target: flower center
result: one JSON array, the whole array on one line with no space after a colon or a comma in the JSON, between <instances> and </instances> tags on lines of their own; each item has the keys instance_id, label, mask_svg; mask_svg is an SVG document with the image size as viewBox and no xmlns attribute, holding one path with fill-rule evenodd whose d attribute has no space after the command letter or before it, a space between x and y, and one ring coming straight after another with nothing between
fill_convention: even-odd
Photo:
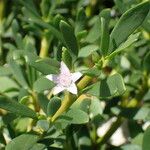
<instances>
[{"instance_id":1,"label":"flower center","mask_svg":"<svg viewBox=\"0 0 150 150\"><path fill-rule=\"evenodd\" d=\"M72 82L71 77L72 76L67 74L61 73L58 78L58 84L59 84L64 87L69 87L70 86Z\"/></svg>"}]
</instances>

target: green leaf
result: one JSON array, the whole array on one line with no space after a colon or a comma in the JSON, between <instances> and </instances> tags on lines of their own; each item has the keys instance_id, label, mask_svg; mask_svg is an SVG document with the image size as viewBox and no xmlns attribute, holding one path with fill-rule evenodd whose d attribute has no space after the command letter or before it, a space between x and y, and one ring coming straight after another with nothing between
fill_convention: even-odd
<instances>
[{"instance_id":1,"label":"green leaf","mask_svg":"<svg viewBox=\"0 0 150 150\"><path fill-rule=\"evenodd\" d=\"M11 72L11 71L10 67L8 67L0 66L0 76L5 76L13 74Z\"/></svg>"},{"instance_id":2,"label":"green leaf","mask_svg":"<svg viewBox=\"0 0 150 150\"><path fill-rule=\"evenodd\" d=\"M16 79L24 88L28 88L28 84L25 78L25 74L22 69L19 65L20 64L17 64L14 60L10 60L9 63L10 68L11 66L11 70L13 74Z\"/></svg>"},{"instance_id":3,"label":"green leaf","mask_svg":"<svg viewBox=\"0 0 150 150\"><path fill-rule=\"evenodd\" d=\"M91 99L87 98L86 98L82 100L77 100L72 104L70 108L73 109L79 109L87 113L90 113L89 110L91 103Z\"/></svg>"},{"instance_id":4,"label":"green leaf","mask_svg":"<svg viewBox=\"0 0 150 150\"><path fill-rule=\"evenodd\" d=\"M17 116L13 113L7 113L4 117L3 115L3 120L5 124L9 124L17 118Z\"/></svg>"},{"instance_id":5,"label":"green leaf","mask_svg":"<svg viewBox=\"0 0 150 150\"><path fill-rule=\"evenodd\" d=\"M96 77L94 76L99 76L101 72L98 68L91 68L87 70L83 70L82 73L89 76Z\"/></svg>"},{"instance_id":6,"label":"green leaf","mask_svg":"<svg viewBox=\"0 0 150 150\"><path fill-rule=\"evenodd\" d=\"M138 108L139 107L131 108L122 108L121 111L120 115L129 119L136 120L141 120L146 121L150 113L150 111L148 107L142 106L144 107Z\"/></svg>"},{"instance_id":7,"label":"green leaf","mask_svg":"<svg viewBox=\"0 0 150 150\"><path fill-rule=\"evenodd\" d=\"M110 9L105 9L101 12L100 17L101 15L101 39L100 46L100 50L104 56L107 55L108 50L109 46L109 37L110 39L109 34L109 28L110 14Z\"/></svg>"},{"instance_id":8,"label":"green leaf","mask_svg":"<svg viewBox=\"0 0 150 150\"><path fill-rule=\"evenodd\" d=\"M29 102L30 96L25 96L23 97L19 100L20 105L21 104L25 104L23 105L27 104L28 100Z\"/></svg>"},{"instance_id":9,"label":"green leaf","mask_svg":"<svg viewBox=\"0 0 150 150\"><path fill-rule=\"evenodd\" d=\"M37 143L33 145L33 147L29 150L46 150L46 146L43 144Z\"/></svg>"},{"instance_id":10,"label":"green leaf","mask_svg":"<svg viewBox=\"0 0 150 150\"><path fill-rule=\"evenodd\" d=\"M35 42L34 38L28 35L26 35L23 40L23 44L24 50L34 53L36 52L35 43Z\"/></svg>"},{"instance_id":11,"label":"green leaf","mask_svg":"<svg viewBox=\"0 0 150 150\"><path fill-rule=\"evenodd\" d=\"M32 110L26 106L19 103L15 101L2 96L0 96L0 108L2 108L15 114L17 114L25 117L29 117L35 119L37 118L36 113Z\"/></svg>"},{"instance_id":12,"label":"green leaf","mask_svg":"<svg viewBox=\"0 0 150 150\"><path fill-rule=\"evenodd\" d=\"M3 93L3 92L11 96L13 96L17 94L17 92L15 91L13 91L15 88L16 90L20 88L19 87L16 83L15 81L8 77L0 77L0 92ZM12 91L11 90L12 88ZM10 93L12 94L9 94Z\"/></svg>"},{"instance_id":13,"label":"green leaf","mask_svg":"<svg viewBox=\"0 0 150 150\"><path fill-rule=\"evenodd\" d=\"M132 144L129 144L121 146L121 148L119 149L124 150L142 150L142 148L138 145Z\"/></svg>"},{"instance_id":14,"label":"green leaf","mask_svg":"<svg viewBox=\"0 0 150 150\"><path fill-rule=\"evenodd\" d=\"M82 58L87 57L91 54L92 54L92 52L96 51L100 48L96 45L90 44L92 45L88 45L86 46L81 48L79 52L79 56L77 57L84 57Z\"/></svg>"},{"instance_id":15,"label":"green leaf","mask_svg":"<svg viewBox=\"0 0 150 150\"><path fill-rule=\"evenodd\" d=\"M18 49L23 49L23 42L22 35L18 33L16 33L15 37L15 41Z\"/></svg>"},{"instance_id":16,"label":"green leaf","mask_svg":"<svg viewBox=\"0 0 150 150\"><path fill-rule=\"evenodd\" d=\"M143 101L150 101L150 88L145 95L144 94Z\"/></svg>"},{"instance_id":17,"label":"green leaf","mask_svg":"<svg viewBox=\"0 0 150 150\"><path fill-rule=\"evenodd\" d=\"M15 138L9 143L7 144L6 149L7 150L27 150L32 149L33 145L36 144L36 143L39 139L40 138L36 135L27 134L23 134Z\"/></svg>"},{"instance_id":18,"label":"green leaf","mask_svg":"<svg viewBox=\"0 0 150 150\"><path fill-rule=\"evenodd\" d=\"M133 33L130 37L129 35L129 38L123 43L113 52L108 56L105 58L110 59L111 59L119 53L121 52L130 46L136 41L137 41L140 34L138 33L134 34Z\"/></svg>"},{"instance_id":19,"label":"green leaf","mask_svg":"<svg viewBox=\"0 0 150 150\"><path fill-rule=\"evenodd\" d=\"M37 96L38 102L43 111L47 114L47 107L49 100L48 99L44 94L38 93Z\"/></svg>"},{"instance_id":20,"label":"green leaf","mask_svg":"<svg viewBox=\"0 0 150 150\"><path fill-rule=\"evenodd\" d=\"M19 103L21 99L29 96L30 95L28 91L29 90L27 90L23 88L21 88L20 90L19 88L18 99Z\"/></svg>"},{"instance_id":21,"label":"green leaf","mask_svg":"<svg viewBox=\"0 0 150 150\"><path fill-rule=\"evenodd\" d=\"M69 110L58 118L57 122L65 122L71 124L83 124L88 122L89 120L88 114L83 111L79 109L71 109Z\"/></svg>"},{"instance_id":22,"label":"green leaf","mask_svg":"<svg viewBox=\"0 0 150 150\"><path fill-rule=\"evenodd\" d=\"M79 109L79 108L83 111L89 114L91 113L90 109L92 109L90 107L93 100L91 102L91 99L86 98L82 101L78 101L80 102L76 101L72 106L72 108L74 108Z\"/></svg>"},{"instance_id":23,"label":"green leaf","mask_svg":"<svg viewBox=\"0 0 150 150\"><path fill-rule=\"evenodd\" d=\"M103 111L102 103L101 103L99 99L95 98L92 98L91 100L91 104L89 108L90 115L92 115L92 117L90 118L92 118L98 115L102 115Z\"/></svg>"},{"instance_id":24,"label":"green leaf","mask_svg":"<svg viewBox=\"0 0 150 150\"><path fill-rule=\"evenodd\" d=\"M16 130L23 133L24 132L26 132L30 123L31 119L29 118L25 118L27 117L23 118L19 118L15 127Z\"/></svg>"},{"instance_id":25,"label":"green leaf","mask_svg":"<svg viewBox=\"0 0 150 150\"><path fill-rule=\"evenodd\" d=\"M50 90L56 85L51 81L46 78L46 77L42 77L40 78L36 81L34 82L33 87L34 90L39 93L44 91L46 90Z\"/></svg>"},{"instance_id":26,"label":"green leaf","mask_svg":"<svg viewBox=\"0 0 150 150\"><path fill-rule=\"evenodd\" d=\"M149 107L144 107L144 106L140 108L136 114L133 119L137 120L141 120L145 121L147 118L148 115L149 117L150 111Z\"/></svg>"},{"instance_id":27,"label":"green leaf","mask_svg":"<svg viewBox=\"0 0 150 150\"><path fill-rule=\"evenodd\" d=\"M143 63L143 67L146 71L150 72L150 52L148 52L144 58Z\"/></svg>"},{"instance_id":28,"label":"green leaf","mask_svg":"<svg viewBox=\"0 0 150 150\"><path fill-rule=\"evenodd\" d=\"M126 55L128 60L130 61L131 66L137 70L141 69L141 59L136 51L129 51L131 52L126 54L128 55ZM133 71L133 73L134 73L134 72Z\"/></svg>"},{"instance_id":29,"label":"green leaf","mask_svg":"<svg viewBox=\"0 0 150 150\"><path fill-rule=\"evenodd\" d=\"M60 24L60 29L62 33L65 43L73 59L75 59L78 55L78 46L76 38L74 34L74 32L71 26L65 22L63 21L61 21Z\"/></svg>"},{"instance_id":30,"label":"green leaf","mask_svg":"<svg viewBox=\"0 0 150 150\"><path fill-rule=\"evenodd\" d=\"M56 60L52 59L48 58L50 59L44 58L46 59L40 59L36 54L30 53L25 53L25 54L27 57L27 63L33 67L37 70L46 75L49 74L55 74L59 73L59 64Z\"/></svg>"},{"instance_id":31,"label":"green leaf","mask_svg":"<svg viewBox=\"0 0 150 150\"><path fill-rule=\"evenodd\" d=\"M99 39L100 37L101 31L100 33L100 28L101 24L99 16L97 16L96 20L93 26L90 31L89 31L87 36L85 40L87 42L92 43Z\"/></svg>"},{"instance_id":32,"label":"green leaf","mask_svg":"<svg viewBox=\"0 0 150 150\"><path fill-rule=\"evenodd\" d=\"M41 130L47 131L49 128L49 122L46 120L39 120L37 123L38 128L43 129Z\"/></svg>"},{"instance_id":33,"label":"green leaf","mask_svg":"<svg viewBox=\"0 0 150 150\"><path fill-rule=\"evenodd\" d=\"M150 23L150 10L142 25L143 28L144 26L144 29L148 32L150 32L150 27L149 29Z\"/></svg>"},{"instance_id":34,"label":"green leaf","mask_svg":"<svg viewBox=\"0 0 150 150\"><path fill-rule=\"evenodd\" d=\"M101 68L99 67L98 66L98 65L101 66L101 62L99 65L98 61L99 62L101 58L101 55L96 51L92 53L92 60L94 64L95 62L95 66L98 68Z\"/></svg>"},{"instance_id":35,"label":"green leaf","mask_svg":"<svg viewBox=\"0 0 150 150\"><path fill-rule=\"evenodd\" d=\"M102 98L108 98L121 95L125 92L126 89L121 75L117 73L113 75L112 75L105 79L101 81L96 83L93 85L89 87L88 87L86 92L89 94Z\"/></svg>"},{"instance_id":36,"label":"green leaf","mask_svg":"<svg viewBox=\"0 0 150 150\"><path fill-rule=\"evenodd\" d=\"M0 77L0 93L2 93L8 96L9 97L14 97L18 95L19 88L20 88L16 82L9 77Z\"/></svg>"},{"instance_id":37,"label":"green leaf","mask_svg":"<svg viewBox=\"0 0 150 150\"><path fill-rule=\"evenodd\" d=\"M102 17L101 20L101 42L100 47L101 45L100 49L103 55L105 56L107 53L107 51L109 47L109 35L108 24L105 18Z\"/></svg>"},{"instance_id":38,"label":"green leaf","mask_svg":"<svg viewBox=\"0 0 150 150\"><path fill-rule=\"evenodd\" d=\"M141 25L147 15L149 10L149 6L150 6L148 1L143 3L142 3L132 8L124 13L116 25L111 33L110 37L110 41L109 52L111 52L115 50L119 45L125 41L128 37L130 35Z\"/></svg>"},{"instance_id":39,"label":"green leaf","mask_svg":"<svg viewBox=\"0 0 150 150\"><path fill-rule=\"evenodd\" d=\"M46 29L54 36L58 39L64 43L62 36L60 32L60 31L57 30L52 23L49 22L49 23L43 21L42 18L36 15L27 9L23 7L22 10L23 13L25 17L24 18L24 19L27 23L32 24L34 23L36 25L33 25L33 29L37 29L35 30L40 33L41 34L42 34L39 27L38 29L38 25L39 26ZM35 32L34 34L36 34Z\"/></svg>"},{"instance_id":40,"label":"green leaf","mask_svg":"<svg viewBox=\"0 0 150 150\"><path fill-rule=\"evenodd\" d=\"M8 43L3 43L3 47L7 49L15 51L17 48L16 49L15 45Z\"/></svg>"},{"instance_id":41,"label":"green leaf","mask_svg":"<svg viewBox=\"0 0 150 150\"><path fill-rule=\"evenodd\" d=\"M53 24L58 30L59 28L60 21L64 19L64 17L62 15L58 14L54 17L53 22Z\"/></svg>"},{"instance_id":42,"label":"green leaf","mask_svg":"<svg viewBox=\"0 0 150 150\"><path fill-rule=\"evenodd\" d=\"M25 17L26 21L26 22L30 23L28 24L35 23L37 27L38 26L41 26L43 28L48 29L49 32L52 33L53 37L54 36L64 43L64 41L63 41L61 33L51 24L53 23L48 22L48 23L44 21L43 20L39 15L36 9L34 3L29 0L28 1L27 3L26 3L22 1L23 5L25 5L25 9L24 6L22 9L23 13L26 18Z\"/></svg>"},{"instance_id":43,"label":"green leaf","mask_svg":"<svg viewBox=\"0 0 150 150\"><path fill-rule=\"evenodd\" d=\"M102 105L99 99L95 97L91 97L93 98L88 99L90 98L86 98L82 100L79 100L75 101L71 107L71 109L79 109L87 113L91 116L91 118L95 117L97 115L102 115L103 110Z\"/></svg>"},{"instance_id":44,"label":"green leaf","mask_svg":"<svg viewBox=\"0 0 150 150\"><path fill-rule=\"evenodd\" d=\"M62 60L67 66L71 71L72 68L72 59L70 55L70 54L67 49L63 47L62 50Z\"/></svg>"},{"instance_id":45,"label":"green leaf","mask_svg":"<svg viewBox=\"0 0 150 150\"><path fill-rule=\"evenodd\" d=\"M88 30L84 30L79 32L78 31L77 37L78 41L80 41L86 37L88 32L86 31Z\"/></svg>"},{"instance_id":46,"label":"green leaf","mask_svg":"<svg viewBox=\"0 0 150 150\"><path fill-rule=\"evenodd\" d=\"M84 30L85 23L86 19L86 15L84 9L82 8L80 8L77 14L75 28L75 33L76 35L80 32Z\"/></svg>"},{"instance_id":47,"label":"green leaf","mask_svg":"<svg viewBox=\"0 0 150 150\"><path fill-rule=\"evenodd\" d=\"M144 134L142 133L137 134L133 139L132 137L132 143L134 144L138 144L136 145L142 146L143 138Z\"/></svg>"},{"instance_id":48,"label":"green leaf","mask_svg":"<svg viewBox=\"0 0 150 150\"><path fill-rule=\"evenodd\" d=\"M37 24L37 25L47 29L51 34L52 32L53 37L54 36L63 43L65 44L65 42L60 32L61 31L59 31L54 27L55 26L50 23L46 23L42 21L44 20L38 19L40 20L35 19L37 20L32 20L33 22Z\"/></svg>"},{"instance_id":49,"label":"green leaf","mask_svg":"<svg viewBox=\"0 0 150 150\"><path fill-rule=\"evenodd\" d=\"M19 30L19 25L17 20L15 19L13 19L12 23L12 27L13 37Z\"/></svg>"},{"instance_id":50,"label":"green leaf","mask_svg":"<svg viewBox=\"0 0 150 150\"><path fill-rule=\"evenodd\" d=\"M49 13L50 7L51 4L50 1L46 0L42 0L44 1L41 1L40 6L42 15L44 18L48 18L47 17Z\"/></svg>"},{"instance_id":51,"label":"green leaf","mask_svg":"<svg viewBox=\"0 0 150 150\"><path fill-rule=\"evenodd\" d=\"M52 98L51 98L48 104L47 108L47 112L48 116L52 117L54 115L61 105L61 99L58 97L54 97Z\"/></svg>"},{"instance_id":52,"label":"green leaf","mask_svg":"<svg viewBox=\"0 0 150 150\"><path fill-rule=\"evenodd\" d=\"M27 0L26 1L26 2L22 0L20 1L22 5L23 4L29 12L30 12L37 17L41 17L40 16L36 8L36 6L33 1Z\"/></svg>"},{"instance_id":53,"label":"green leaf","mask_svg":"<svg viewBox=\"0 0 150 150\"><path fill-rule=\"evenodd\" d=\"M116 6L122 14L124 12L127 10L131 7L138 4L139 2L136 0L131 0L133 1L127 0L114 0Z\"/></svg>"},{"instance_id":54,"label":"green leaf","mask_svg":"<svg viewBox=\"0 0 150 150\"><path fill-rule=\"evenodd\" d=\"M142 148L142 150L150 150L150 128L147 128L147 129L144 134Z\"/></svg>"}]
</instances>

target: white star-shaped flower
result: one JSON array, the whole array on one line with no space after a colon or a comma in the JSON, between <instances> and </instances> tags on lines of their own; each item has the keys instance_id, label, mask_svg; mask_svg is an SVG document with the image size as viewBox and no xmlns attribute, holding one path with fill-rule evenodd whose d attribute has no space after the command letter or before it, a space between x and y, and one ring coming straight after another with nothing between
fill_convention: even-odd
<instances>
[{"instance_id":1,"label":"white star-shaped flower","mask_svg":"<svg viewBox=\"0 0 150 150\"><path fill-rule=\"evenodd\" d=\"M67 66L66 65L63 61L61 61L60 70L60 74L56 75L52 74L46 76L46 78L54 82L56 85L53 89L53 94L55 95L65 90L66 90L73 94L77 94L77 88L75 82L83 75L79 72L71 73Z\"/></svg>"}]
</instances>

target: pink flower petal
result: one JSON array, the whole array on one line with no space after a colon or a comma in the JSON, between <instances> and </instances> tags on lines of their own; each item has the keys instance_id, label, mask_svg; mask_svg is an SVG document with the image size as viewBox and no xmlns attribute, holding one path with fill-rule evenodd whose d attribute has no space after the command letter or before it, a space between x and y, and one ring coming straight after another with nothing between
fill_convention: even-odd
<instances>
[{"instance_id":1,"label":"pink flower petal","mask_svg":"<svg viewBox=\"0 0 150 150\"><path fill-rule=\"evenodd\" d=\"M53 95L55 95L61 92L65 89L64 87L56 86L53 88Z\"/></svg>"},{"instance_id":2,"label":"pink flower petal","mask_svg":"<svg viewBox=\"0 0 150 150\"><path fill-rule=\"evenodd\" d=\"M67 92L68 91L73 94L77 94L77 88L75 84L73 82L70 86L70 87L67 88Z\"/></svg>"},{"instance_id":3,"label":"pink flower petal","mask_svg":"<svg viewBox=\"0 0 150 150\"><path fill-rule=\"evenodd\" d=\"M70 70L69 69L63 61L61 61L60 73L68 75L70 75Z\"/></svg>"},{"instance_id":4,"label":"pink flower petal","mask_svg":"<svg viewBox=\"0 0 150 150\"><path fill-rule=\"evenodd\" d=\"M71 77L73 82L75 82L83 75L79 72L74 72L76 73L72 73Z\"/></svg>"}]
</instances>

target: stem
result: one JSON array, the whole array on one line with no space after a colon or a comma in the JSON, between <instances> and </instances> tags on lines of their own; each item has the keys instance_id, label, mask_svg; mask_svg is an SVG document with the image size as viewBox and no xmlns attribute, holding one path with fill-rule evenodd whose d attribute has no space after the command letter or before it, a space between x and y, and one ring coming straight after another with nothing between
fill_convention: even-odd
<instances>
[{"instance_id":1,"label":"stem","mask_svg":"<svg viewBox=\"0 0 150 150\"><path fill-rule=\"evenodd\" d=\"M81 79L77 85L78 89L81 90L87 86L89 82L93 81L92 80L92 77L88 76L86 76L82 78L82 81Z\"/></svg>"},{"instance_id":2,"label":"stem","mask_svg":"<svg viewBox=\"0 0 150 150\"><path fill-rule=\"evenodd\" d=\"M5 6L6 0L0 0L0 26L3 26L3 20L5 12ZM3 65L4 61L3 53L2 44L2 35L1 34L2 34L4 33L0 33L0 57L1 61L0 63L2 63ZM0 32L1 32L1 31L0 30Z\"/></svg>"},{"instance_id":3,"label":"stem","mask_svg":"<svg viewBox=\"0 0 150 150\"><path fill-rule=\"evenodd\" d=\"M1 24L3 19L5 7L5 0L0 0L0 24Z\"/></svg>"},{"instance_id":4,"label":"stem","mask_svg":"<svg viewBox=\"0 0 150 150\"><path fill-rule=\"evenodd\" d=\"M40 111L40 107L38 103L38 98L36 93L34 92L30 93L32 94L32 96L34 107L36 112L39 112Z\"/></svg>"},{"instance_id":5,"label":"stem","mask_svg":"<svg viewBox=\"0 0 150 150\"><path fill-rule=\"evenodd\" d=\"M119 126L120 128L120 126L124 120L122 117L118 117L116 121L113 123L111 127L103 137L98 139L97 142L97 143L101 145L105 143L113 134L118 128Z\"/></svg>"},{"instance_id":6,"label":"stem","mask_svg":"<svg viewBox=\"0 0 150 150\"><path fill-rule=\"evenodd\" d=\"M54 115L51 120L52 122L56 120L59 116L69 108L75 100L75 97L71 94L67 92L66 94L65 92L65 96L61 106L58 110Z\"/></svg>"},{"instance_id":7,"label":"stem","mask_svg":"<svg viewBox=\"0 0 150 150\"><path fill-rule=\"evenodd\" d=\"M48 52L50 45L50 41L51 43L52 38L51 38L47 35L48 33L45 35L44 36L41 41L41 47L39 56L42 58L44 58L48 56Z\"/></svg>"}]
</instances>

